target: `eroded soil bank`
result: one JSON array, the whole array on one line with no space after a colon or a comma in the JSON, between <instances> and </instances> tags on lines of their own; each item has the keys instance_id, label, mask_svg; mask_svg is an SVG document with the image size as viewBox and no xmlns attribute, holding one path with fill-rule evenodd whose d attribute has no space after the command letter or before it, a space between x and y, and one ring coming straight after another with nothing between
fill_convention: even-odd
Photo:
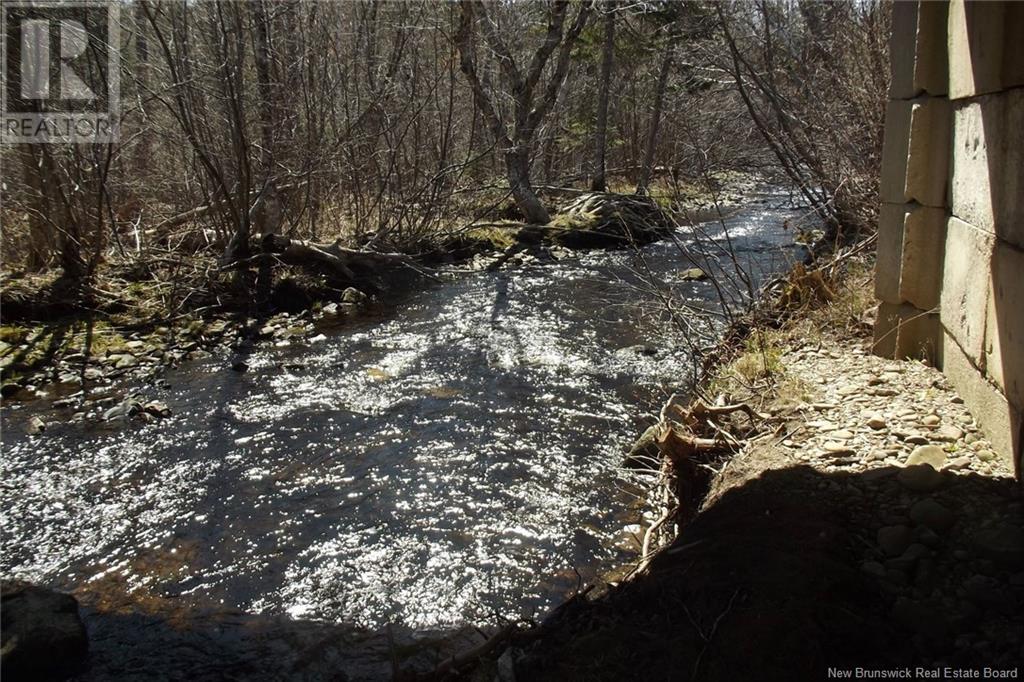
<instances>
[{"instance_id":1,"label":"eroded soil bank","mask_svg":"<svg viewBox=\"0 0 1024 682\"><path fill-rule=\"evenodd\" d=\"M1024 504L1010 466L995 453L941 373L920 363L885 360L872 355L864 317L869 282L852 280L852 291L825 309L801 316L780 332L767 332L747 353L721 371L708 390L746 401L765 417L759 434L721 468L697 518L642 571L624 582L568 602L541 627L536 641L513 651L519 680L623 680L636 678L686 680L825 680L832 670L893 670L919 666L1018 679L1024 655Z\"/></svg>"}]
</instances>

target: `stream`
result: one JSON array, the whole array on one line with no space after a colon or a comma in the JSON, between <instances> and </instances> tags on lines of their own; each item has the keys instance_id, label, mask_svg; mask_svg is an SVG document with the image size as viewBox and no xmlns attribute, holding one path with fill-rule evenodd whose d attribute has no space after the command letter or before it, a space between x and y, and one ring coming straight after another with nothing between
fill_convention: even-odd
<instances>
[{"instance_id":1,"label":"stream","mask_svg":"<svg viewBox=\"0 0 1024 682\"><path fill-rule=\"evenodd\" d=\"M91 663L80 679L375 679L390 677L397 651L428 668L444 647L416 648L434 633L464 632L452 647L480 641L466 626L494 624L500 618L536 618L598 576L635 557L638 488L621 468L624 453L668 394L685 387L690 364L686 346L644 289L642 271L658 276L682 301L716 310L716 290L709 282L683 281L678 274L693 265L670 239L644 247L641 253L593 251L550 263L531 263L422 284L385 314L324 331L326 340L281 348L259 346L246 357L247 373L233 372L228 350L166 373L166 384L125 385L123 390L168 403L174 416L154 423L53 424L43 435L26 435L25 422L38 413L53 422L54 410L43 400L3 407L2 574L73 592L83 603L92 649ZM703 224L704 244L728 243L755 284L783 270L802 255L782 221L798 216L780 194L764 194L724 222ZM691 229L676 234L683 245L696 239ZM734 272L732 259L720 258L718 268Z\"/></svg>"}]
</instances>

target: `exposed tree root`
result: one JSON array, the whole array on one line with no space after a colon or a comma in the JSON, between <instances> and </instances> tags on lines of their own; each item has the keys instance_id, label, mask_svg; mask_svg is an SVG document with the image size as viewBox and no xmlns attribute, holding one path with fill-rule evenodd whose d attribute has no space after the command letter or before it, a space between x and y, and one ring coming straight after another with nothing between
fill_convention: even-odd
<instances>
[{"instance_id":1,"label":"exposed tree root","mask_svg":"<svg viewBox=\"0 0 1024 682\"><path fill-rule=\"evenodd\" d=\"M711 405L697 398L687 408L674 403L674 394L662 408L655 441L662 458L660 486L665 511L646 531L643 539L640 571L647 566L663 542L671 540L675 532L665 533L666 527L685 525L696 514L706 494L710 479L711 463L739 451L754 433L756 423L769 417L758 413L746 403ZM725 418L737 413L745 414L751 425L741 431Z\"/></svg>"}]
</instances>

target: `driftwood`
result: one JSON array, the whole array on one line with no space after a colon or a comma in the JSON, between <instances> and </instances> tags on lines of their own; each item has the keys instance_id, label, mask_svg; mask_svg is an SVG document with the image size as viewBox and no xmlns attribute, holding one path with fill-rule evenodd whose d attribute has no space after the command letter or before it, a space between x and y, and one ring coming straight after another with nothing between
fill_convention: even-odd
<instances>
[{"instance_id":1,"label":"driftwood","mask_svg":"<svg viewBox=\"0 0 1024 682\"><path fill-rule=\"evenodd\" d=\"M270 234L264 237L261 246L264 254L271 254L283 263L309 268L318 268L348 281L357 281L355 270L375 272L386 267L404 266L413 267L412 259L405 254L362 251L341 246L339 241L331 243L317 243L301 240L291 239L280 235Z\"/></svg>"}]
</instances>

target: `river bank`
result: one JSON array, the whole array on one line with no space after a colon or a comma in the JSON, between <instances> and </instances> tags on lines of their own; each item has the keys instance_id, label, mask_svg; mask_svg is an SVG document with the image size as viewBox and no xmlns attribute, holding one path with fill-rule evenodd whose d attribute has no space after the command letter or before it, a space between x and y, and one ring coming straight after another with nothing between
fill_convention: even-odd
<instances>
[{"instance_id":1,"label":"river bank","mask_svg":"<svg viewBox=\"0 0 1024 682\"><path fill-rule=\"evenodd\" d=\"M750 405L759 423L733 455L707 462L715 468L696 517L680 529L642 569L621 583L607 584L565 604L534 633L535 639L506 655L515 660L518 680L624 680L640 669L653 680L826 679L833 670L953 669L1018 679L1024 654L1020 616L1024 598L1024 503L1011 466L994 451L941 373L920 363L885 360L870 354L871 279L863 266L848 275L831 303L795 316L779 330L758 330L744 353L721 368L699 393L712 404L717 397Z\"/></svg>"},{"instance_id":2,"label":"river bank","mask_svg":"<svg viewBox=\"0 0 1024 682\"><path fill-rule=\"evenodd\" d=\"M283 267L263 303L255 304L252 281L243 287L208 250L126 258L110 254L90 288L70 290L56 272L37 274L5 271L0 277L3 318L0 327L0 371L3 375L2 400L73 396L99 381L141 374L153 380L185 361L205 358L212 349L227 346L242 354L262 343L303 343L346 324L384 316L415 288L489 269L557 262L594 249L635 248L670 235L675 225L692 225L736 212L748 196L764 190L764 182L755 177L729 176L716 191L692 189L674 198L592 193L568 188L548 188L561 208L549 227L529 226L511 219L485 223L475 219L424 244L409 245L409 254L384 254L392 260L381 262L370 259L371 268L355 267L343 277L327 268ZM191 231L177 239L186 245Z\"/></svg>"}]
</instances>

